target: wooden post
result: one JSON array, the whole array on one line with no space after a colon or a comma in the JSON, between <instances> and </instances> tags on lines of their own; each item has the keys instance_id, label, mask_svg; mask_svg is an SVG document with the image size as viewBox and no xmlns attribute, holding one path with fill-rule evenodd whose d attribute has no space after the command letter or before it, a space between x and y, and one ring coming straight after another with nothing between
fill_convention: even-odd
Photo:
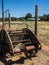
<instances>
[{"instance_id":1,"label":"wooden post","mask_svg":"<svg viewBox=\"0 0 49 65\"><path fill-rule=\"evenodd\" d=\"M36 4L35 9L35 34L37 37L37 29L38 17L38 6Z\"/></svg>"},{"instance_id":2,"label":"wooden post","mask_svg":"<svg viewBox=\"0 0 49 65\"><path fill-rule=\"evenodd\" d=\"M10 29L10 20L11 22L10 12L9 14L9 31Z\"/></svg>"},{"instance_id":3,"label":"wooden post","mask_svg":"<svg viewBox=\"0 0 49 65\"><path fill-rule=\"evenodd\" d=\"M4 30L4 0L2 0L2 27Z\"/></svg>"}]
</instances>

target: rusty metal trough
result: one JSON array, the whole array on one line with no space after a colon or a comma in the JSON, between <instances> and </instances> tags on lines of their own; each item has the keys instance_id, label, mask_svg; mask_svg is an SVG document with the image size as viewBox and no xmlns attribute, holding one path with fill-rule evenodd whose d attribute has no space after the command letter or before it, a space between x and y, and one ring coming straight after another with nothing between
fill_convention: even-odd
<instances>
[{"instance_id":1,"label":"rusty metal trough","mask_svg":"<svg viewBox=\"0 0 49 65\"><path fill-rule=\"evenodd\" d=\"M1 29L0 34L0 54L11 53L9 54L13 55L17 53L24 52L24 53L27 58L29 53L29 56L34 55L38 52L38 50L42 49L41 48L41 45L37 38L28 28L23 28L25 29L14 31L7 31L9 32L5 31L7 30Z\"/></svg>"}]
</instances>

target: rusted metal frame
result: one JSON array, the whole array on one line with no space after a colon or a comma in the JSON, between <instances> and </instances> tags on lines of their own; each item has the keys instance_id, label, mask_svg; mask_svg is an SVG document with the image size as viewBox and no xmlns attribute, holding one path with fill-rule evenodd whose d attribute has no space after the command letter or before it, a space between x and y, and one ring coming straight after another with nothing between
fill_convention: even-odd
<instances>
[{"instance_id":1,"label":"rusted metal frame","mask_svg":"<svg viewBox=\"0 0 49 65\"><path fill-rule=\"evenodd\" d=\"M23 33L23 31L21 30L10 30L12 31L8 31L7 30L8 34L10 33L11 34Z\"/></svg>"},{"instance_id":2,"label":"rusted metal frame","mask_svg":"<svg viewBox=\"0 0 49 65\"><path fill-rule=\"evenodd\" d=\"M10 50L10 51L13 55L13 52L14 54L12 42L10 37L6 30L5 31L6 39L8 43Z\"/></svg>"},{"instance_id":3,"label":"rusted metal frame","mask_svg":"<svg viewBox=\"0 0 49 65\"><path fill-rule=\"evenodd\" d=\"M23 35L28 35L30 33L18 33L14 34L8 34L11 36Z\"/></svg>"},{"instance_id":4,"label":"rusted metal frame","mask_svg":"<svg viewBox=\"0 0 49 65\"><path fill-rule=\"evenodd\" d=\"M14 48L14 54L18 53L23 52L20 48ZM28 51L35 49L35 47L33 46L27 46L26 49Z\"/></svg>"},{"instance_id":5,"label":"rusted metal frame","mask_svg":"<svg viewBox=\"0 0 49 65\"><path fill-rule=\"evenodd\" d=\"M32 40L28 39L25 39L27 40L24 40L12 41L12 43L16 43L25 42L30 42Z\"/></svg>"}]
</instances>

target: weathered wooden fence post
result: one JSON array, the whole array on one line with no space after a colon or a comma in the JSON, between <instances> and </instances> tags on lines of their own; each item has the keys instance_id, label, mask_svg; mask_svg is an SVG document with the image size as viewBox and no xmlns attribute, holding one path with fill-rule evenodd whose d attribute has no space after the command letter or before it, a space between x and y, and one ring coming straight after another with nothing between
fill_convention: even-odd
<instances>
[{"instance_id":1,"label":"weathered wooden fence post","mask_svg":"<svg viewBox=\"0 0 49 65\"><path fill-rule=\"evenodd\" d=\"M10 20L11 22L10 12L9 14L9 31L10 29Z\"/></svg>"},{"instance_id":2,"label":"weathered wooden fence post","mask_svg":"<svg viewBox=\"0 0 49 65\"><path fill-rule=\"evenodd\" d=\"M2 28L4 28L4 0L2 0Z\"/></svg>"},{"instance_id":3,"label":"weathered wooden fence post","mask_svg":"<svg viewBox=\"0 0 49 65\"><path fill-rule=\"evenodd\" d=\"M38 6L36 4L35 9L35 34L37 37L37 29L38 17Z\"/></svg>"}]
</instances>

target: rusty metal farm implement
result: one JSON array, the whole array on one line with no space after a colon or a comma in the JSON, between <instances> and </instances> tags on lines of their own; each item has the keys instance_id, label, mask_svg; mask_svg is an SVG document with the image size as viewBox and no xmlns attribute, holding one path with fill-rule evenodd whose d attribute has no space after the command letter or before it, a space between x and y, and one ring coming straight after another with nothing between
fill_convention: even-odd
<instances>
[{"instance_id":1,"label":"rusty metal farm implement","mask_svg":"<svg viewBox=\"0 0 49 65\"><path fill-rule=\"evenodd\" d=\"M24 52L24 53L26 57L34 55L33 56L38 52L38 50L42 49L41 48L41 45L36 36L27 28L23 28L22 30L8 31L4 30L6 29L1 29L0 34L0 54L10 53L12 55L22 52Z\"/></svg>"}]
</instances>

